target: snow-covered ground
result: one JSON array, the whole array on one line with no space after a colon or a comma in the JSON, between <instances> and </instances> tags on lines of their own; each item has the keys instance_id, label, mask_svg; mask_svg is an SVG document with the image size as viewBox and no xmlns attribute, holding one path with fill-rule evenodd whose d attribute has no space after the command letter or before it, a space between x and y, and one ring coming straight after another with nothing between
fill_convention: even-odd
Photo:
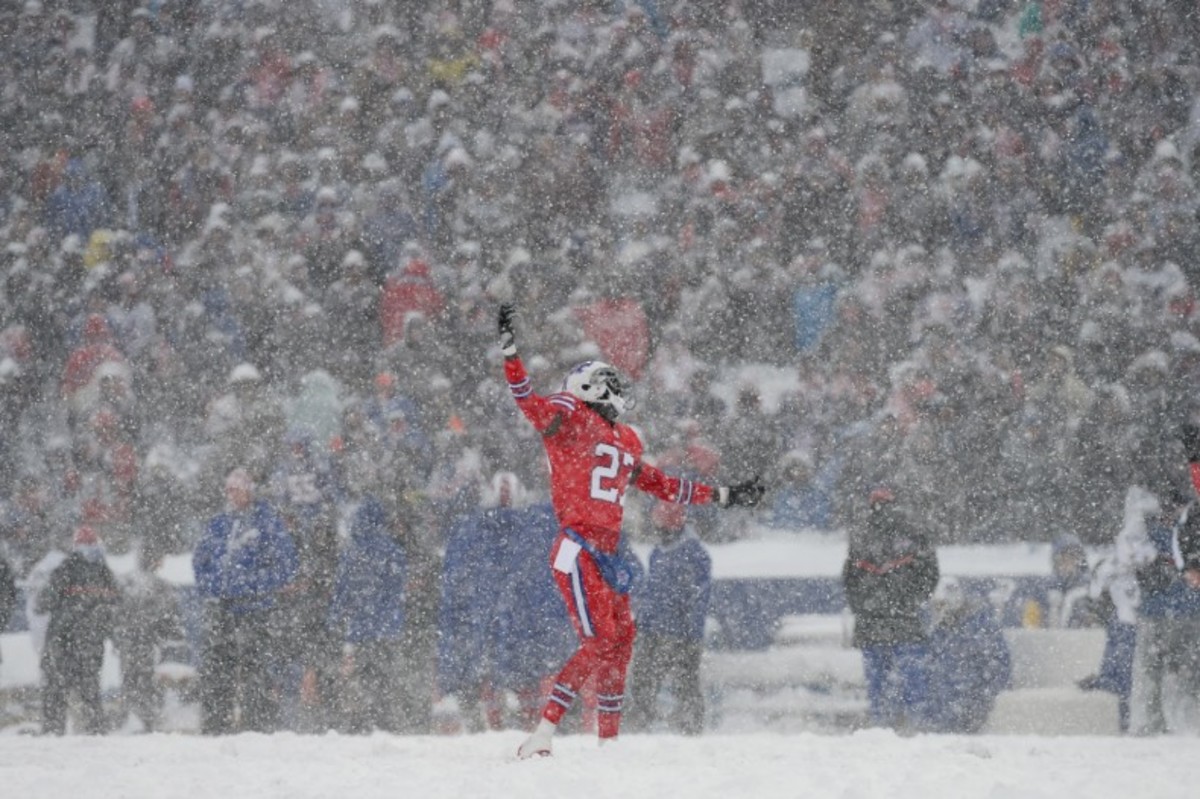
<instances>
[{"instance_id":1,"label":"snow-covered ground","mask_svg":"<svg viewBox=\"0 0 1200 799\"><path fill-rule=\"evenodd\" d=\"M594 736L560 735L552 759L518 763L513 754L523 734L515 731L455 736L242 735L217 739L198 737L195 709L169 693L165 733L138 736L128 725L111 736L51 738L28 735L36 727L28 722L0 729L0 783L5 795L51 799L185 796L196 799L434 796L438 797L639 796L730 797L833 797L844 799L888 797L1017 799L1067 796L1094 799L1191 797L1200 778L1195 735L1139 739L1116 736L1114 728L1086 727L1088 735L899 736L883 730L859 730L865 711L860 654L846 646L845 617L834 615L785 617L771 648L760 652L707 652L703 676L709 699L709 733L696 739L663 734L624 736L617 745L598 749ZM826 576L838 570L845 548L840 536L766 536L712 548L718 578ZM977 574L1044 575L1048 570L1048 549L1021 545L981 551L949 548L939 552L945 571L962 576ZM27 634L0 635L0 689L37 684L36 657ZM1079 708L1086 699L1069 682L1092 668L1098 642L1089 640L1081 662L1062 675L1067 686L1052 698L1058 708ZM1016 730L1045 712L1031 693L1007 721ZM191 574L184 557L167 564L164 575L183 585ZM103 682L115 689L118 672L110 654Z\"/></svg>"},{"instance_id":2,"label":"snow-covered ground","mask_svg":"<svg viewBox=\"0 0 1200 799\"><path fill-rule=\"evenodd\" d=\"M1200 773L1194 735L1152 739L1122 738L1114 734L1064 735L900 736L885 730L846 731L862 721L865 709L859 653L843 646L843 619L835 615L786 618L773 647L763 652L708 652L704 668L710 703L709 733L696 739L664 734L624 736L616 745L600 748L590 734L561 735L551 759L518 763L513 754L523 734L515 731L453 736L242 735L216 739L197 736L194 708L168 700L166 734L131 735L128 728L107 737L48 738L23 734L34 728L25 724L0 731L0 781L5 795L55 799L184 796L195 799L437 796L442 797L533 797L537 796L640 797L833 797L839 799L874 799L890 797L1012 799L1170 797L1193 796ZM1025 711L1039 717L1043 710L1031 705Z\"/></svg>"},{"instance_id":3,"label":"snow-covered ground","mask_svg":"<svg viewBox=\"0 0 1200 799\"><path fill-rule=\"evenodd\" d=\"M5 796L39 799L136 799L180 796L190 799L294 799L430 797L476 797L527 799L534 797L686 797L690 799L730 799L734 797L826 797L838 799L939 799L1060 799L1065 796L1110 799L1192 797L1200 774L1194 738L1163 739L898 736L881 730L845 735L713 735L690 739L666 735L626 736L617 745L599 748L591 736L561 736L552 758L521 762L512 756L522 736L514 732L445 737L246 735L217 739L165 734L100 738L0 737L0 780Z\"/></svg>"}]
</instances>

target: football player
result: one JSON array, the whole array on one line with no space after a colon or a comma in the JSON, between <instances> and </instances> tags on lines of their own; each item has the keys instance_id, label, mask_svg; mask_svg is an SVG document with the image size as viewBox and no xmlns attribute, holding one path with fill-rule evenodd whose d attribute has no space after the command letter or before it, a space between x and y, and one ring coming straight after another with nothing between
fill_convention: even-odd
<instances>
[{"instance_id":1,"label":"football player","mask_svg":"<svg viewBox=\"0 0 1200 799\"><path fill-rule=\"evenodd\" d=\"M627 386L613 367L600 361L583 362L568 372L560 392L545 396L536 393L516 349L515 308L505 303L499 310L498 325L507 381L518 407L541 435L549 461L552 502L560 530L549 555L552 571L581 643L559 672L536 729L518 749L519 758L549 755L554 731L590 677L597 692L597 724L600 743L617 738L627 669L636 632L628 593L639 566L621 551L621 528L626 491L632 486L664 501L685 504L717 503L720 507L756 506L765 490L757 477L732 486L711 486L666 474L643 460L643 445L637 433L618 418L635 404Z\"/></svg>"}]
</instances>

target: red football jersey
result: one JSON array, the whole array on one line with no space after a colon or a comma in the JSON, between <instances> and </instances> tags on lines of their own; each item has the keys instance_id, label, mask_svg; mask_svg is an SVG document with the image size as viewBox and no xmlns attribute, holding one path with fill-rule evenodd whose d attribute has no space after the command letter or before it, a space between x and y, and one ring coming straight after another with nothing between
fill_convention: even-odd
<instances>
[{"instance_id":1,"label":"red football jersey","mask_svg":"<svg viewBox=\"0 0 1200 799\"><path fill-rule=\"evenodd\" d=\"M581 400L568 393L557 393L546 397L533 392L530 380L520 358L506 358L505 369L510 388L520 409L542 436L549 461L552 503L560 525L575 530L602 551L615 552L619 541L626 490L632 485L665 501L686 504L702 504L713 501L714 489L710 486L668 475L642 460L643 445L635 430L621 423L610 423Z\"/></svg>"}]
</instances>

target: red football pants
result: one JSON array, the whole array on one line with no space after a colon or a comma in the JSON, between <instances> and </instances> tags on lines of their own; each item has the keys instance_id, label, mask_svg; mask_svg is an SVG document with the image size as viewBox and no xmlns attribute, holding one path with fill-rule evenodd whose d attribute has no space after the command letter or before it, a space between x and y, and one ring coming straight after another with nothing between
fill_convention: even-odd
<instances>
[{"instance_id":1,"label":"red football pants","mask_svg":"<svg viewBox=\"0 0 1200 799\"><path fill-rule=\"evenodd\" d=\"M636 630L629 597L613 590L603 578L587 551L580 551L566 571L560 570L569 564L559 563L559 550L569 539L560 535L551 552L551 563L560 566L552 571L580 641L580 646L559 672L542 716L557 725L577 697L581 688L592 678L597 695L597 725L599 738L616 737L619 730L627 668L630 662Z\"/></svg>"}]
</instances>

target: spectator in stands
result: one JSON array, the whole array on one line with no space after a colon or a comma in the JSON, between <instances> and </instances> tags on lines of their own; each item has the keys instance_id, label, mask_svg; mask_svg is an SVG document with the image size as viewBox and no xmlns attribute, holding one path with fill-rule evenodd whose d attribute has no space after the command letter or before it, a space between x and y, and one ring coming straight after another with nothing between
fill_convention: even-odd
<instances>
[{"instance_id":1,"label":"spectator in stands","mask_svg":"<svg viewBox=\"0 0 1200 799\"><path fill-rule=\"evenodd\" d=\"M81 4L1 11L14 57L2 65L6 146L0 149L0 310L28 331L29 343L3 353L20 367L19 380L0 356L2 414L16 434L6 439L0 470L41 470L42 441L85 437L92 408L78 411L41 377L65 374L76 318L110 311L127 350L121 381L133 398L130 432L139 460L149 445L171 439L184 463L199 462L205 501L220 496L221 480L236 463L263 479L284 428L261 438L246 426L212 441L195 434L195 419L237 362L254 362L268 395L323 367L358 392L364 376L392 368L423 416L436 395L436 424L493 407L484 386L475 394L461 356L471 346L469 309L516 282L550 319L598 274L635 267L620 297L640 305L649 321L648 379L674 362L657 339L668 328L678 329L701 383L672 393L710 431L760 362L784 366L797 375L803 408L814 408L766 459L776 469L795 441L818 435L828 446L812 449L816 474L830 475L836 507L852 506L901 451L927 455L949 476L938 532L961 540L1044 540L1071 531L1091 546L1110 537L1096 492L1082 491L1100 468L1120 498L1127 481L1162 486L1178 464L1176 429L1189 403L1177 401L1186 366L1173 353L1170 335L1195 329L1196 19L1187 3L1090 3L1062 15L1050 3L896 4L880 15L810 4L573 3L530 25L530 16L497 2L491 12L424 1L351 5L338 14L311 16L290 4L102 3L93 25ZM408 242L426 254L430 280L396 304L406 311L439 294L441 311L426 318L424 348L383 355L354 250L367 260L368 284L403 275ZM953 324L963 356L932 381L950 400L931 402L911 443L907 415L893 441L860 435L891 410L893 374L906 361L923 359L931 324ZM1071 410L1070 396L1026 400L1043 382L1043 357L1058 345L1073 350L1076 397L1120 380L1128 407L1112 419L1092 412L1064 431L1054 415ZM755 83L776 42L810 40L811 69L801 85L767 91ZM156 339L126 338L121 273L133 271L156 322ZM901 272L901 254L910 245L926 248L919 270L903 291L875 292L879 262ZM798 285L804 368L796 373L785 345L792 323L776 324ZM1096 417L1119 445L1120 473L1088 454ZM442 268L452 252L472 243L478 274L460 282ZM819 264L814 282L780 266L811 255ZM452 381L452 391L420 396L436 371ZM266 406L246 412L249 427L274 428ZM0 501L23 474L0 474ZM795 89L808 89L803 109L782 100ZM129 254L149 246L158 255L131 265Z\"/></svg>"},{"instance_id":2,"label":"spectator in stands","mask_svg":"<svg viewBox=\"0 0 1200 799\"><path fill-rule=\"evenodd\" d=\"M1052 584L1047 593L1044 615L1045 626L1057 628L1075 628L1103 625L1103 618L1095 606L1089 594L1091 575L1087 552L1079 538L1071 533L1056 536L1051 545Z\"/></svg>"},{"instance_id":3,"label":"spectator in stands","mask_svg":"<svg viewBox=\"0 0 1200 799\"><path fill-rule=\"evenodd\" d=\"M904 514L890 485L872 487L868 497L869 510L861 526L852 530L849 551L842 573L848 606L854 615L853 645L861 649L869 699L869 721L874 725L891 727L904 731L919 731L927 726L928 676L928 640L921 614L939 579L938 559L931 542Z\"/></svg>"},{"instance_id":4,"label":"spectator in stands","mask_svg":"<svg viewBox=\"0 0 1200 799\"><path fill-rule=\"evenodd\" d=\"M419 247L411 247L401 265L386 278L379 302L379 319L382 331L382 343L385 349L405 339L405 330L412 315L419 315L429 320L435 320L446 308L446 299L432 279L431 268L426 255Z\"/></svg>"},{"instance_id":5,"label":"spectator in stands","mask_svg":"<svg viewBox=\"0 0 1200 799\"><path fill-rule=\"evenodd\" d=\"M160 726L163 698L163 692L156 671L164 646L183 638L182 616L176 589L157 573L163 562L163 553L152 544L146 544L138 551L138 568L119 579L123 597L116 625L115 644L120 656L123 706L126 713L137 718L145 732L154 732Z\"/></svg>"},{"instance_id":6,"label":"spectator in stands","mask_svg":"<svg viewBox=\"0 0 1200 799\"><path fill-rule=\"evenodd\" d=\"M657 540L650 554L646 576L633 597L638 633L630 674L630 706L627 722L633 730L653 730L660 716L660 688L668 685L672 701L667 727L671 732L697 736L704 730L705 706L700 677L700 670L704 644L704 629L711 593L712 573L711 558L693 529L687 525L687 506L657 502L651 512L652 533Z\"/></svg>"},{"instance_id":7,"label":"spectator in stands","mask_svg":"<svg viewBox=\"0 0 1200 799\"><path fill-rule=\"evenodd\" d=\"M1050 577L1036 584L1029 583L1004 598L1002 612L1004 623L1030 628L1076 628L1101 626L1105 623L1102 609L1090 594L1092 579L1087 550L1077 536L1068 533L1056 536L1050 543Z\"/></svg>"},{"instance_id":8,"label":"spectator in stands","mask_svg":"<svg viewBox=\"0 0 1200 799\"><path fill-rule=\"evenodd\" d=\"M29 566L41 559L54 544L54 531L70 511L77 510L66 496L59 496L57 504L53 500L53 480L40 481L32 476L25 476L20 479L4 512L0 534L6 542L5 549L16 574L24 574Z\"/></svg>"},{"instance_id":9,"label":"spectator in stands","mask_svg":"<svg viewBox=\"0 0 1200 799\"><path fill-rule=\"evenodd\" d=\"M81 517L84 522L95 527L98 533L118 551L126 551L130 546L131 521L139 468L138 459L131 437L120 429L117 415L107 409L92 414L87 433L79 432L76 461L80 483Z\"/></svg>"},{"instance_id":10,"label":"spectator in stands","mask_svg":"<svg viewBox=\"0 0 1200 799\"><path fill-rule=\"evenodd\" d=\"M1200 631L1200 591L1188 585L1181 572L1178 560L1179 530L1186 522L1194 506L1181 493L1158 497L1157 513L1147 513L1142 526L1121 531L1131 549L1140 600L1137 607L1136 644L1133 660L1132 687L1129 714L1129 730L1136 735L1153 735L1166 733L1170 726L1166 709L1172 705L1179 711L1195 713L1200 679L1200 659L1196 645ZM1170 698L1169 686L1173 679L1177 701L1163 701ZM1178 724L1178 717L1169 720Z\"/></svg>"},{"instance_id":11,"label":"spectator in stands","mask_svg":"<svg viewBox=\"0 0 1200 799\"><path fill-rule=\"evenodd\" d=\"M1085 690L1103 690L1114 694L1118 700L1118 725L1122 732L1128 731L1130 722L1130 707L1136 639L1135 608L1137 601L1135 586L1119 566L1117 555L1101 556L1092 572L1088 595L1092 613L1105 628L1105 644L1097 672L1078 681L1079 687Z\"/></svg>"},{"instance_id":12,"label":"spectator in stands","mask_svg":"<svg viewBox=\"0 0 1200 799\"><path fill-rule=\"evenodd\" d=\"M16 575L12 566L4 555L0 553L0 632L6 631L15 610L17 597Z\"/></svg>"},{"instance_id":13,"label":"spectator in stands","mask_svg":"<svg viewBox=\"0 0 1200 799\"><path fill-rule=\"evenodd\" d=\"M1200 514L1188 514L1186 521L1178 531L1178 541L1180 564L1185 582L1193 589L1200 590ZM1200 494L1200 425L1190 422L1183 426L1180 437L1189 470L1193 490Z\"/></svg>"},{"instance_id":14,"label":"spectator in stands","mask_svg":"<svg viewBox=\"0 0 1200 799\"><path fill-rule=\"evenodd\" d=\"M330 611L330 625L351 648L351 679L342 694L341 725L346 732L363 733L376 729L395 732L401 728L398 702L405 616L404 603L407 560L403 544L395 534L395 522L377 499L367 494L358 505L350 522L350 535L339 556Z\"/></svg>"},{"instance_id":15,"label":"spectator in stands","mask_svg":"<svg viewBox=\"0 0 1200 799\"><path fill-rule=\"evenodd\" d=\"M109 222L111 210L107 193L100 182L94 179L81 159L73 158L66 163L62 184L48 197L45 212L45 221L48 228L60 237L73 234L85 240L96 230Z\"/></svg>"},{"instance_id":16,"label":"spectator in stands","mask_svg":"<svg viewBox=\"0 0 1200 799\"><path fill-rule=\"evenodd\" d=\"M256 485L247 470L236 467L225 479L226 509L212 518L192 553L197 592L204 601L204 623L200 669L201 732L211 735L229 734L241 730L272 732L279 724L279 706L273 676L276 646L272 620L281 590L295 578L300 567L296 547L279 512L264 499L255 497Z\"/></svg>"},{"instance_id":17,"label":"spectator in stands","mask_svg":"<svg viewBox=\"0 0 1200 799\"><path fill-rule=\"evenodd\" d=\"M41 665L44 680L42 694L42 729L45 734L64 735L67 730L68 694L77 692L83 708L83 730L89 734L102 734L109 730L101 700L100 674L103 662L105 639L112 636L121 599L121 593L114 576L106 562L103 544L93 529L87 526L79 526L74 533L72 551L50 574L48 584L37 593L36 610L49 616Z\"/></svg>"},{"instance_id":18,"label":"spectator in stands","mask_svg":"<svg viewBox=\"0 0 1200 799\"><path fill-rule=\"evenodd\" d=\"M212 445L200 476L202 490L211 493L219 490L220 483L233 465L241 464L256 481L265 481L269 476L286 432L286 416L274 390L257 367L249 363L241 363L229 370L224 392L214 397L208 404L203 427Z\"/></svg>"},{"instance_id":19,"label":"spectator in stands","mask_svg":"<svg viewBox=\"0 0 1200 799\"><path fill-rule=\"evenodd\" d=\"M401 651L402 661L399 669L400 685L396 700L399 707L399 732L425 734L431 730L433 701L436 690L436 663L441 570L441 559L437 544L441 529L427 503L402 499L396 516L397 524L395 534L402 543L406 557L405 622Z\"/></svg>"},{"instance_id":20,"label":"spectator in stands","mask_svg":"<svg viewBox=\"0 0 1200 799\"><path fill-rule=\"evenodd\" d=\"M274 615L279 639L278 655L285 673L285 707L292 729L324 729L334 722L340 678L341 644L327 623L338 557L337 520L340 491L326 456L307 432L293 429L286 435L283 450L272 474L269 488L273 503L284 520L298 556L299 570L280 599Z\"/></svg>"},{"instance_id":21,"label":"spectator in stands","mask_svg":"<svg viewBox=\"0 0 1200 799\"><path fill-rule=\"evenodd\" d=\"M489 499L479 503L480 511L457 516L447 525L443 558L438 621L438 689L443 701L451 698L462 725L469 731L479 731L486 726L499 727L501 714L496 700L496 638L499 619L494 588L510 578L504 572L505 563L495 556L499 535L512 534L498 529L497 522L506 509L512 509L514 499L513 476L501 473L493 479L493 490Z\"/></svg>"},{"instance_id":22,"label":"spectator in stands","mask_svg":"<svg viewBox=\"0 0 1200 799\"><path fill-rule=\"evenodd\" d=\"M63 395L68 401L72 418L76 421L86 421L96 408L98 380L97 375L107 365L119 370L128 378L128 365L124 354L118 349L108 322L101 313L89 314L84 322L82 344L70 353L63 370L61 388Z\"/></svg>"}]
</instances>

